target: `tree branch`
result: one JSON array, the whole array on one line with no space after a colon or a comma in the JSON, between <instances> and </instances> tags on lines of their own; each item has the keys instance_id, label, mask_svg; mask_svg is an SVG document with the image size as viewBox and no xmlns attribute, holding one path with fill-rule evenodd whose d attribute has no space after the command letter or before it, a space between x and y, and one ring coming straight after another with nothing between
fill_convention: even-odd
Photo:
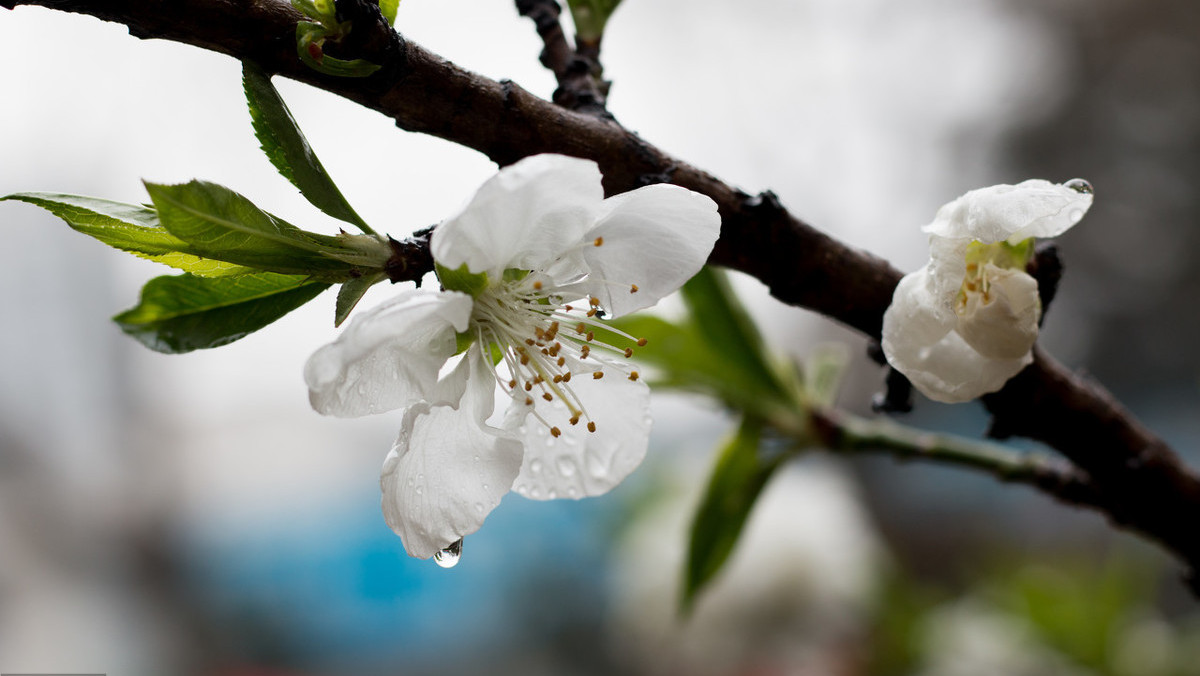
<instances>
[{"instance_id":1,"label":"tree branch","mask_svg":"<svg viewBox=\"0 0 1200 676\"><path fill-rule=\"evenodd\" d=\"M2 0L3 7L31 4L87 14L126 24L135 37L168 39L254 61L264 68L337 94L390 117L403 129L430 134L478 150L502 166L534 153L558 153L591 159L599 163L609 195L663 180L706 194L717 202L723 220L722 235L709 261L758 277L783 302L814 310L876 338L900 273L883 260L839 242L789 214L769 191L753 197L654 147L610 119L577 113L537 98L510 81L497 82L466 71L412 43L397 42L386 26L355 24L362 57L385 66L367 79L338 79L313 72L297 61L293 34L300 15L281 0ZM1074 375L1038 349L1034 362L999 392L983 399L994 418L994 435L1024 435L1051 444L1080 468L1114 523L1154 539L1181 558L1193 572L1200 569L1200 480L1179 458L1096 383ZM1200 575L1192 573L1193 590L1200 594Z\"/></svg>"},{"instance_id":2,"label":"tree branch","mask_svg":"<svg viewBox=\"0 0 1200 676\"><path fill-rule=\"evenodd\" d=\"M1089 476L1070 464L1035 452L1023 452L1005 446L948 435L925 432L897 424L886 418L866 419L834 409L813 409L811 418L825 447L834 452L845 453L871 452L891 455L900 460L925 460L984 472L1004 482L1026 485L1037 489L1066 504L1106 512L1107 500L1096 489Z\"/></svg>"},{"instance_id":3,"label":"tree branch","mask_svg":"<svg viewBox=\"0 0 1200 676\"><path fill-rule=\"evenodd\" d=\"M516 0L516 6L520 14L533 20L544 47L539 59L543 65L554 73L559 86L552 95L553 102L568 109L594 115L611 118L606 108L606 93L598 83L594 74L600 71L598 42L594 51L584 54L571 47L562 28L560 20L561 8L556 0Z\"/></svg>"}]
</instances>

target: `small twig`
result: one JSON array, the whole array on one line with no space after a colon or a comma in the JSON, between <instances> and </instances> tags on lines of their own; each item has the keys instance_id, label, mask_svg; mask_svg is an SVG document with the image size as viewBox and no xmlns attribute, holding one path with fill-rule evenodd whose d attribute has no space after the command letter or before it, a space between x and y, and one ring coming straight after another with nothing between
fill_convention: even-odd
<instances>
[{"instance_id":1,"label":"small twig","mask_svg":"<svg viewBox=\"0 0 1200 676\"><path fill-rule=\"evenodd\" d=\"M558 85L552 97L553 102L571 110L612 119L606 108L607 83L600 80L599 41L587 44L586 51L573 49L567 39L560 21L561 8L555 0L516 0L516 6L520 14L533 20L544 45L539 61L555 75Z\"/></svg>"},{"instance_id":2,"label":"small twig","mask_svg":"<svg viewBox=\"0 0 1200 676\"><path fill-rule=\"evenodd\" d=\"M1061 502L1102 512L1107 512L1106 501L1087 475L1070 464L1041 453L1021 451L1001 445L950 435L927 432L897 424L886 418L866 419L836 410L814 410L811 415L818 434L828 450L844 453L871 452L889 454L903 461L916 459L982 471L1004 482L1028 485L1052 496Z\"/></svg>"}]
</instances>

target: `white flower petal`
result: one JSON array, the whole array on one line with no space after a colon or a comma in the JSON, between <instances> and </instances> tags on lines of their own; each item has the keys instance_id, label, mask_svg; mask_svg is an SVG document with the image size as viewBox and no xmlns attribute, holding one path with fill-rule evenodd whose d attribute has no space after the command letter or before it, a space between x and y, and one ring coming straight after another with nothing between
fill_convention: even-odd
<instances>
[{"instance_id":1,"label":"white flower petal","mask_svg":"<svg viewBox=\"0 0 1200 676\"><path fill-rule=\"evenodd\" d=\"M398 440L385 460L381 476L382 506L387 523L402 539L407 552L414 557L427 558L459 539L476 531L510 488L519 471L522 450L520 441L508 434L479 422L481 413L492 406L494 381L486 379L487 389L476 385L485 378L474 378L459 408L443 405L415 404L406 411Z\"/></svg>"},{"instance_id":2,"label":"white flower petal","mask_svg":"<svg viewBox=\"0 0 1200 676\"><path fill-rule=\"evenodd\" d=\"M433 257L441 265L453 269L465 264L472 273L486 272L495 277L508 268L537 269L546 267L570 249L577 246L586 230L596 220L603 198L600 172L595 162L558 155L531 156L501 170L481 187L462 210L439 225L432 236L431 247Z\"/></svg>"},{"instance_id":3,"label":"white flower petal","mask_svg":"<svg viewBox=\"0 0 1200 676\"><path fill-rule=\"evenodd\" d=\"M957 332L950 332L938 343L914 354L907 355L907 370L898 368L912 383L917 390L932 400L948 403L962 403L1001 389L1007 381L1032 361L1032 354L1028 353L1017 359L991 359L984 357L967 344Z\"/></svg>"},{"instance_id":4,"label":"white flower petal","mask_svg":"<svg viewBox=\"0 0 1200 676\"><path fill-rule=\"evenodd\" d=\"M555 438L546 426L531 415L524 419L525 454L520 473L513 485L513 490L531 499L579 498L604 494L620 483L642 463L647 450L651 421L648 415L649 389L642 381L631 381L618 370L605 368L603 379L593 380L583 366L573 369L572 389L581 399L590 419L597 425L594 434L587 430L586 419L573 426L565 423L569 415L560 404L554 412L538 403L538 412L561 430L561 436Z\"/></svg>"},{"instance_id":5,"label":"white flower petal","mask_svg":"<svg viewBox=\"0 0 1200 676\"><path fill-rule=\"evenodd\" d=\"M1056 237L1080 221L1092 204L1092 193L1081 193L1067 186L1033 178L1017 185L997 185L971 191L940 208L934 222L924 227L925 232L942 237L965 238L986 243L992 243L1006 240L1015 243L1031 237Z\"/></svg>"},{"instance_id":6,"label":"white flower petal","mask_svg":"<svg viewBox=\"0 0 1200 676\"><path fill-rule=\"evenodd\" d=\"M1036 279L1023 271L1000 268L988 263L984 265L990 286L988 294L976 292L966 294L966 304L958 319L956 330L969 345L985 357L1000 359L1017 359L1029 353L1038 335L1038 323L1041 308Z\"/></svg>"},{"instance_id":7,"label":"white flower petal","mask_svg":"<svg viewBox=\"0 0 1200 676\"><path fill-rule=\"evenodd\" d=\"M958 318L952 313L947 314L938 303L933 302L926 283L926 269L922 268L902 279L884 316L881 345L890 365L905 375L917 389L931 399L948 403L963 402L1000 389L1005 382L1033 360L1030 351L1013 359L994 359L985 357L968 345L954 329Z\"/></svg>"},{"instance_id":8,"label":"white flower petal","mask_svg":"<svg viewBox=\"0 0 1200 676\"><path fill-rule=\"evenodd\" d=\"M721 220L715 202L706 196L674 185L660 184L645 187L610 198L604 201L605 213L586 235L587 243L594 244L584 248L583 255L589 269L589 276L576 287L582 295L595 296L610 315L615 317L656 304L661 298L673 292L699 271L707 259L720 233ZM602 243L599 247L594 245L598 237Z\"/></svg>"},{"instance_id":9,"label":"white flower petal","mask_svg":"<svg viewBox=\"0 0 1200 676\"><path fill-rule=\"evenodd\" d=\"M455 350L455 333L466 330L472 306L471 297L457 292L437 292L417 289L402 293L356 316L335 341L320 348L306 363L304 374L313 408L322 414L344 417L354 417L401 408L433 396L439 369Z\"/></svg>"},{"instance_id":10,"label":"white flower petal","mask_svg":"<svg viewBox=\"0 0 1200 676\"><path fill-rule=\"evenodd\" d=\"M937 343L953 330L957 322L957 318L952 309L943 306L930 290L928 266L903 277L895 290L892 303L884 313L881 345L890 363L903 373L907 373L905 367L910 355Z\"/></svg>"}]
</instances>

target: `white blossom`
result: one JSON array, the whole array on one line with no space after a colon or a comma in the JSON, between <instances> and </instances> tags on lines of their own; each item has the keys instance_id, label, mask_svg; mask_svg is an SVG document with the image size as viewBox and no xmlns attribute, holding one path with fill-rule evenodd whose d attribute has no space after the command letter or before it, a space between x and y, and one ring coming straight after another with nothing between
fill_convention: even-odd
<instances>
[{"instance_id":1,"label":"white blossom","mask_svg":"<svg viewBox=\"0 0 1200 676\"><path fill-rule=\"evenodd\" d=\"M510 489L533 499L576 498L601 494L615 486L640 464L649 443L648 389L627 360L641 342L599 321L651 306L695 274L705 262L719 234L720 220L712 199L673 185L653 185L605 199L596 163L552 154L517 161L486 182L460 212L441 223L432 234L431 249L443 290L409 290L356 317L337 340L315 352L305 368L313 408L325 414L349 417L405 408L400 435L386 459L381 478L384 515L410 555L427 558L477 529ZM496 390L510 399L506 414L494 420ZM461 361L449 367L446 362L461 351Z\"/></svg>"},{"instance_id":2,"label":"white blossom","mask_svg":"<svg viewBox=\"0 0 1200 676\"><path fill-rule=\"evenodd\" d=\"M930 263L900 280L883 321L882 346L888 361L930 399L951 403L966 401L997 390L1032 361L1032 347L1037 337L1041 310L1036 281L1024 270L1032 252L1033 237L1056 237L1080 221L1093 202L1092 187L1080 178L1060 185L1036 178L1016 185L998 185L971 191L940 208L933 222L923 228L930 240Z\"/></svg>"}]
</instances>

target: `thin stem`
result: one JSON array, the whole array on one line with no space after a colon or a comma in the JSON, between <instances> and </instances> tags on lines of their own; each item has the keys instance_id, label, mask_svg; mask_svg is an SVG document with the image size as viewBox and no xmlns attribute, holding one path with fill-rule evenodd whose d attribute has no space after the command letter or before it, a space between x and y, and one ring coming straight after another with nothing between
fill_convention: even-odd
<instances>
[{"instance_id":1,"label":"thin stem","mask_svg":"<svg viewBox=\"0 0 1200 676\"><path fill-rule=\"evenodd\" d=\"M1098 509L1104 505L1103 498L1086 475L1068 463L1036 451L1023 451L1002 445L948 434L934 433L905 426L884 418L869 419L834 410L813 411L813 419L818 435L829 450L842 453L870 452L888 454L902 460L918 459L985 472L1004 482L1024 484L1037 488L1066 503Z\"/></svg>"}]
</instances>

